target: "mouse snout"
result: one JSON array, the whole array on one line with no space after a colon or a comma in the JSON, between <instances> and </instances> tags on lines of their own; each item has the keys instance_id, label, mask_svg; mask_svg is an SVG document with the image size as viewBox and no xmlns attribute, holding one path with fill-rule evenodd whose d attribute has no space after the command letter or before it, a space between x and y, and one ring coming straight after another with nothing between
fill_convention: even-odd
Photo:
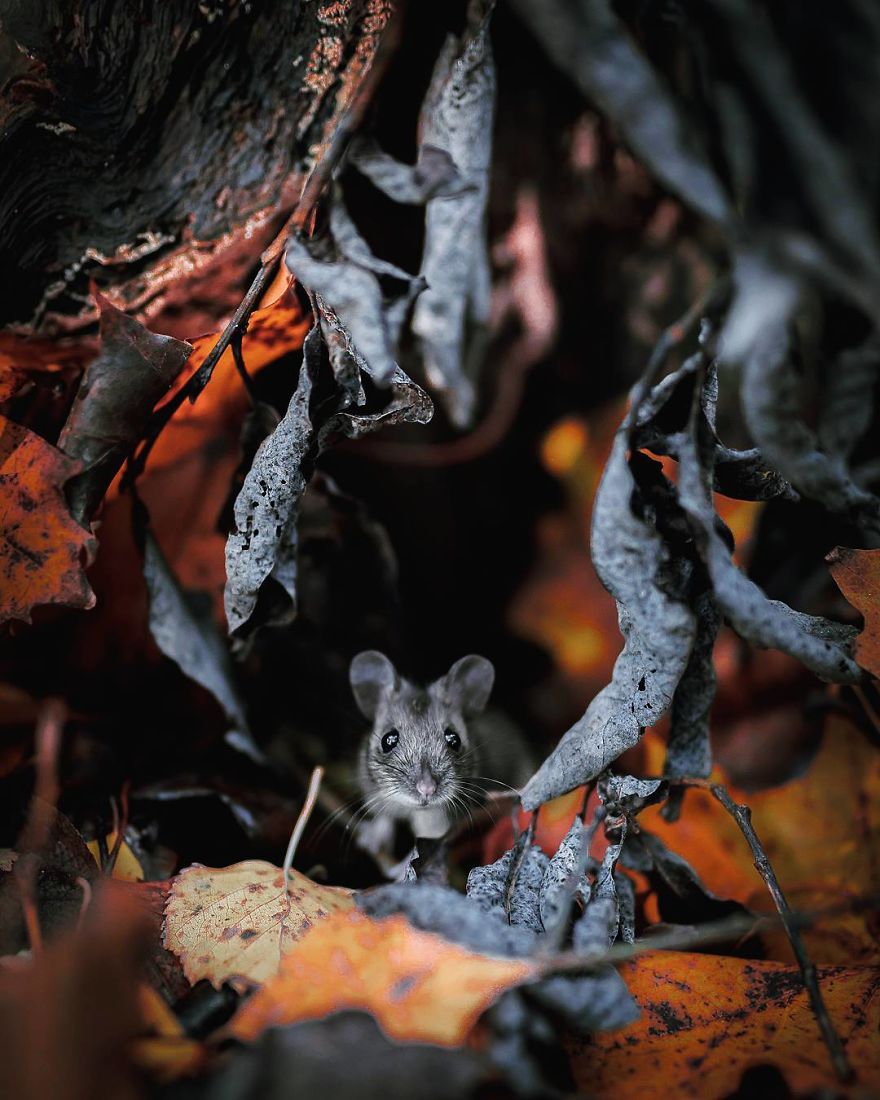
<instances>
[{"instance_id":1,"label":"mouse snout","mask_svg":"<svg viewBox=\"0 0 880 1100\"><path fill-rule=\"evenodd\" d=\"M416 791L421 798L426 801L434 796L437 791L437 781L428 768L423 767L416 781L415 786Z\"/></svg>"}]
</instances>

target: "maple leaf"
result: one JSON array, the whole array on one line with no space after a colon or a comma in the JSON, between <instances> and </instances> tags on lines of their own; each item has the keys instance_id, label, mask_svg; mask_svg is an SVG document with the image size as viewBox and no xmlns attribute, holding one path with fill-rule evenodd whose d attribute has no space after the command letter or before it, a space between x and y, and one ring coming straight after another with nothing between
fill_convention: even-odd
<instances>
[{"instance_id":1,"label":"maple leaf","mask_svg":"<svg viewBox=\"0 0 880 1100\"><path fill-rule=\"evenodd\" d=\"M193 984L205 978L218 988L225 982L244 988L275 976L283 957L312 925L332 912L348 909L354 904L350 890L319 885L293 869L289 872L289 887L285 896L283 870L264 861L252 860L217 869L197 865L184 869L172 882L165 910L165 946L179 957L187 978Z\"/></svg>"},{"instance_id":2,"label":"maple leaf","mask_svg":"<svg viewBox=\"0 0 880 1100\"><path fill-rule=\"evenodd\" d=\"M827 557L832 575L838 587L846 598L864 617L864 629L855 641L855 654L858 664L876 677L880 679L880 549L870 550L856 550L837 546Z\"/></svg>"},{"instance_id":3,"label":"maple leaf","mask_svg":"<svg viewBox=\"0 0 880 1100\"><path fill-rule=\"evenodd\" d=\"M388 1037L407 1042L429 1042L452 1047L463 1042L484 1010L504 991L536 974L539 965L530 961L494 958L476 954L411 926L402 915L375 920L357 912L337 913L312 929L283 959L278 975L244 1004L229 1027L238 1039L252 1040L266 1028L320 1017L345 1008L361 1008L373 1014Z\"/></svg>"},{"instance_id":4,"label":"maple leaf","mask_svg":"<svg viewBox=\"0 0 880 1100\"><path fill-rule=\"evenodd\" d=\"M0 584L0 620L17 619L30 623L33 608L40 605L57 604L86 609L94 607L95 597L83 571L83 564L92 558L96 544L93 537L76 523L70 515L62 489L63 484L79 471L81 466L26 428L0 416Z\"/></svg>"}]
</instances>

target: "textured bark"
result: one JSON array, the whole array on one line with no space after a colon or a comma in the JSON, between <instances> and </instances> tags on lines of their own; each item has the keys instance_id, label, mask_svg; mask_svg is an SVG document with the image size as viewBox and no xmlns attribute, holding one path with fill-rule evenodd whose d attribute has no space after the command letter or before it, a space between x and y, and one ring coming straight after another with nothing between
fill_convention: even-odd
<instances>
[{"instance_id":1,"label":"textured bark","mask_svg":"<svg viewBox=\"0 0 880 1100\"><path fill-rule=\"evenodd\" d=\"M253 264L261 232L272 233L271 219L292 205L300 179L368 63L391 9L390 0L340 0L318 4L281 0L162 0L5 0L0 27L0 275L6 288L0 308L0 323L14 322L46 331L71 328L95 317L86 295L91 277L123 307L154 315L163 307L163 287L186 276L203 274L213 261L236 262L236 245L247 241L246 255Z\"/></svg>"}]
</instances>

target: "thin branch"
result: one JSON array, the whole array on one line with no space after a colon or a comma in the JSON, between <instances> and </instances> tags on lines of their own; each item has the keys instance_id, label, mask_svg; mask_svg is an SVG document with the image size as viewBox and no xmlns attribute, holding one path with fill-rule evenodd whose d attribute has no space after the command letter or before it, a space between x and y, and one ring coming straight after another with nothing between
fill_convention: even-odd
<instances>
[{"instance_id":1,"label":"thin branch","mask_svg":"<svg viewBox=\"0 0 880 1100\"><path fill-rule=\"evenodd\" d=\"M289 890L289 874L298 845L316 803L324 771L323 767L317 765L312 772L305 800L292 832L284 859L283 868L285 891Z\"/></svg>"},{"instance_id":2,"label":"thin branch","mask_svg":"<svg viewBox=\"0 0 880 1100\"><path fill-rule=\"evenodd\" d=\"M700 779L672 779L672 783L708 790L733 818L749 845L756 869L770 892L796 959L823 1039L829 1051L836 1075L843 1082L854 1080L854 1073L840 1039L829 1016L818 982L815 967L808 954L796 921L770 862L751 822L751 809L735 802L723 785Z\"/></svg>"},{"instance_id":3,"label":"thin branch","mask_svg":"<svg viewBox=\"0 0 880 1100\"><path fill-rule=\"evenodd\" d=\"M718 920L699 925L673 928L642 938L631 944L618 942L604 951L579 953L574 951L567 951L547 960L542 975L559 972L581 972L593 970L611 964L618 964L646 954L663 951L683 951L776 929L783 920L779 913L760 916L735 913ZM859 911L874 911L880 903L880 895L875 893L820 909L796 912L789 910L789 924L796 929L812 927L826 919Z\"/></svg>"}]
</instances>

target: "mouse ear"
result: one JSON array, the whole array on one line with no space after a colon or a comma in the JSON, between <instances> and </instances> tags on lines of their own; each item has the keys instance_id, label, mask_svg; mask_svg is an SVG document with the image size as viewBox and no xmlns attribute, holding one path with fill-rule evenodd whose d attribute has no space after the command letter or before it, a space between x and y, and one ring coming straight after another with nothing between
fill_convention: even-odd
<instances>
[{"instance_id":1,"label":"mouse ear","mask_svg":"<svg viewBox=\"0 0 880 1100\"><path fill-rule=\"evenodd\" d=\"M485 708L492 690L495 675L492 663L482 656L469 655L457 660L444 678L444 694L449 704L457 708L465 715L478 713Z\"/></svg>"},{"instance_id":2,"label":"mouse ear","mask_svg":"<svg viewBox=\"0 0 880 1100\"><path fill-rule=\"evenodd\" d=\"M373 719L382 698L398 686L398 676L393 664L385 655L378 651L371 650L359 653L352 659L349 675L352 690L359 708L366 718Z\"/></svg>"}]
</instances>

